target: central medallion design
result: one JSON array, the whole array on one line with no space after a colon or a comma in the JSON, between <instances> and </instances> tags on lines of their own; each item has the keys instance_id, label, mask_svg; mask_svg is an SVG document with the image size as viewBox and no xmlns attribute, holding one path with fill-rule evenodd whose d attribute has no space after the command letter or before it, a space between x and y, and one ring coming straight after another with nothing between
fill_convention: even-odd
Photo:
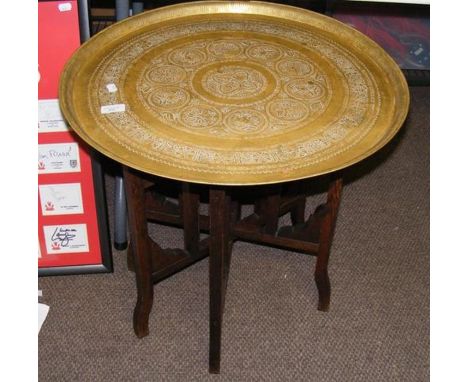
<instances>
[{"instance_id":1,"label":"central medallion design","mask_svg":"<svg viewBox=\"0 0 468 382\"><path fill-rule=\"evenodd\" d=\"M276 88L276 79L267 69L255 63L250 62L230 61L223 61L210 64L200 68L195 74L193 80L193 87L195 91L208 101L224 104L239 104L244 105L263 100L271 94Z\"/></svg>"},{"instance_id":2,"label":"central medallion design","mask_svg":"<svg viewBox=\"0 0 468 382\"><path fill-rule=\"evenodd\" d=\"M202 79L203 88L215 96L231 99L242 99L246 97L258 96L265 88L267 84L266 78L257 70L243 66L231 65L229 66L223 66L205 73Z\"/></svg>"},{"instance_id":3,"label":"central medallion design","mask_svg":"<svg viewBox=\"0 0 468 382\"><path fill-rule=\"evenodd\" d=\"M267 137L280 134L287 130L300 128L322 114L330 101L331 93L326 76L307 55L298 48L284 46L258 38L242 35L238 37L228 36L215 40L198 38L188 42L184 40L167 49L150 51L136 64L133 73L140 73L135 90L139 101L146 111L150 125L154 116L171 129L175 128L190 133L235 139L242 136L257 137Z\"/></svg>"}]
</instances>

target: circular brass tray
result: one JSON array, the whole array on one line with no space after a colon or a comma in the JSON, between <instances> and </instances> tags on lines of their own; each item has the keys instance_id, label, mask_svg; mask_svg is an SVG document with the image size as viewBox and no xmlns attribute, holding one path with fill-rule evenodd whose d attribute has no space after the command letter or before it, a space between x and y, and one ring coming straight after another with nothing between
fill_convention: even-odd
<instances>
[{"instance_id":1,"label":"circular brass tray","mask_svg":"<svg viewBox=\"0 0 468 382\"><path fill-rule=\"evenodd\" d=\"M143 13L112 25L85 43L67 63L60 80L60 103L64 116L78 135L97 150L125 165L154 175L191 182L225 185L248 185L273 183L311 177L334 171L360 161L386 144L400 128L408 112L409 96L407 84L398 66L379 46L360 33L330 18L297 8L269 3L233 1L206 1L180 4Z\"/></svg>"}]
</instances>

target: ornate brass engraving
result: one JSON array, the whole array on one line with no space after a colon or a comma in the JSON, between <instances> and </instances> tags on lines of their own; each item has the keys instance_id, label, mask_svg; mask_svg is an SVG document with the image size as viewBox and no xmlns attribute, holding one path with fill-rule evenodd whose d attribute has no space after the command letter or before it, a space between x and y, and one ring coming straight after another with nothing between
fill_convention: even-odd
<instances>
[{"instance_id":1,"label":"ornate brass engraving","mask_svg":"<svg viewBox=\"0 0 468 382\"><path fill-rule=\"evenodd\" d=\"M127 165L159 176L201 183L224 184L263 184L315 176L347 166L360 160L379 149L398 131L406 116L409 100L407 85L398 67L382 49L361 34L332 19L306 11L270 3L200 2L163 8L134 17L110 27L81 47L68 64L61 79L60 99L64 114L77 133L99 151ZM101 115L100 106L120 103L126 104L126 112ZM118 91L110 94L106 89L108 83L116 84Z\"/></svg>"}]
</instances>

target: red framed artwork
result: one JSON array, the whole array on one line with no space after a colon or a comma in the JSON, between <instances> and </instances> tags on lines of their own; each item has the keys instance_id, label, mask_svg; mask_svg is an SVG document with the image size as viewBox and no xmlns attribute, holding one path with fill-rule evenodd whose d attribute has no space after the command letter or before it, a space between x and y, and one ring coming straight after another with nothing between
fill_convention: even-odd
<instances>
[{"instance_id":1,"label":"red framed artwork","mask_svg":"<svg viewBox=\"0 0 468 382\"><path fill-rule=\"evenodd\" d=\"M80 32L79 7L88 5L77 1L38 1L38 194L38 232L39 244L38 263L40 276L78 273L111 272L112 268L105 198L103 188L102 170L94 152L69 129L61 114L58 99L58 87L60 74L67 60L80 45ZM89 27L85 25L80 28Z\"/></svg>"}]
</instances>

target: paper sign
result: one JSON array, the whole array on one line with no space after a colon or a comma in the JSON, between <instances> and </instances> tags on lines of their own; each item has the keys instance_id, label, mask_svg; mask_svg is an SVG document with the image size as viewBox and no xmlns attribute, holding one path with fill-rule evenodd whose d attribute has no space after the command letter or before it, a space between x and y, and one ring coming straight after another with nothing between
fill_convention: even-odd
<instances>
[{"instance_id":1,"label":"paper sign","mask_svg":"<svg viewBox=\"0 0 468 382\"><path fill-rule=\"evenodd\" d=\"M112 104L114 105L109 105L101 106L101 114L107 114L119 112L124 112L125 110L125 104Z\"/></svg>"},{"instance_id":2,"label":"paper sign","mask_svg":"<svg viewBox=\"0 0 468 382\"><path fill-rule=\"evenodd\" d=\"M58 8L60 12L64 12L71 11L72 9L72 4L70 3L62 3L58 5Z\"/></svg>"},{"instance_id":3,"label":"paper sign","mask_svg":"<svg viewBox=\"0 0 468 382\"><path fill-rule=\"evenodd\" d=\"M67 131L69 130L60 110L59 103L58 99L49 99L45 100L39 100L38 103L38 125L40 133L45 132L52 132Z\"/></svg>"},{"instance_id":4,"label":"paper sign","mask_svg":"<svg viewBox=\"0 0 468 382\"><path fill-rule=\"evenodd\" d=\"M54 184L40 185L39 189L40 200L43 216L52 215L81 214L83 213L83 206L81 188L80 183L71 183L69 184Z\"/></svg>"},{"instance_id":5,"label":"paper sign","mask_svg":"<svg viewBox=\"0 0 468 382\"><path fill-rule=\"evenodd\" d=\"M44 322L46 318L49 311L49 306L45 304L39 303L38 306L38 333L39 333Z\"/></svg>"},{"instance_id":6,"label":"paper sign","mask_svg":"<svg viewBox=\"0 0 468 382\"><path fill-rule=\"evenodd\" d=\"M61 144L42 144L38 146L38 170L39 174L57 173L76 172L81 172L78 147L78 143L63 143Z\"/></svg>"},{"instance_id":7,"label":"paper sign","mask_svg":"<svg viewBox=\"0 0 468 382\"><path fill-rule=\"evenodd\" d=\"M107 90L109 91L107 92L113 93L117 91L118 90L116 85L114 83L110 83L106 85Z\"/></svg>"},{"instance_id":8,"label":"paper sign","mask_svg":"<svg viewBox=\"0 0 468 382\"><path fill-rule=\"evenodd\" d=\"M89 252L87 229L86 224L62 224L64 225L43 226L47 252L47 254L61 254L66 253Z\"/></svg>"}]
</instances>

